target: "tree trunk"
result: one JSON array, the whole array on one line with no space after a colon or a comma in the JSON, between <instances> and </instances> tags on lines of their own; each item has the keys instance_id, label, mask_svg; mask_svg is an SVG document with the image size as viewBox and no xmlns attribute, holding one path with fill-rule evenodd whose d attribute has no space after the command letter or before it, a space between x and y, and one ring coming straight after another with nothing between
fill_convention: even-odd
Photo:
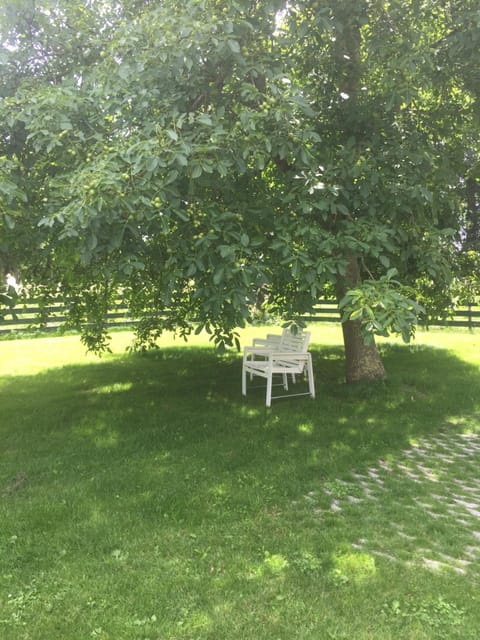
<instances>
[{"instance_id":1,"label":"tree trunk","mask_svg":"<svg viewBox=\"0 0 480 640\"><path fill-rule=\"evenodd\" d=\"M347 111L355 108L361 88L362 65L361 60L361 23L362 3L349 2L338 5L339 14L344 27L343 36L336 41L336 54L338 63L343 71L343 80L340 87L342 92L349 97L344 103L344 107ZM367 381L380 380L386 378L386 373L375 343L365 344L359 321L348 321L342 324L346 362L346 383L353 383ZM348 260L347 270L344 277L340 277L337 286L337 297L339 301L343 298L347 291L359 285L361 281L359 262L356 255L347 256ZM363 134L347 127L345 134L346 139L353 136L357 139L358 154L363 153L364 144L361 140ZM344 121L348 122L348 116Z\"/></svg>"},{"instance_id":2,"label":"tree trunk","mask_svg":"<svg viewBox=\"0 0 480 640\"><path fill-rule=\"evenodd\" d=\"M366 345L360 330L360 323L357 321L348 321L342 324L345 352L346 376L346 383L381 380L385 379L386 373L375 342L371 344Z\"/></svg>"},{"instance_id":3,"label":"tree trunk","mask_svg":"<svg viewBox=\"0 0 480 640\"><path fill-rule=\"evenodd\" d=\"M359 321L345 321L342 325L345 353L346 375L346 383L353 383L365 381L383 380L387 375L374 340L371 344L365 344ZM348 290L360 284L360 271L357 257L350 255L346 275L337 285L337 297L339 302Z\"/></svg>"}]
</instances>

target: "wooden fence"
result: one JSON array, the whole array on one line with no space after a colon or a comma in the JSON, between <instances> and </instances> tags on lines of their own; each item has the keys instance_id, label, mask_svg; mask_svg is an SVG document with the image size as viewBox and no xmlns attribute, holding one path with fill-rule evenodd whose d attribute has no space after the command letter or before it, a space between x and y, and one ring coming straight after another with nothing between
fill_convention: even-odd
<instances>
[{"instance_id":1,"label":"wooden fence","mask_svg":"<svg viewBox=\"0 0 480 640\"><path fill-rule=\"evenodd\" d=\"M472 304L456 307L447 318L430 319L427 326L438 326L465 327L471 329L476 327L480 327L480 307ZM314 308L311 314L302 316L304 320L314 322L333 322L340 321L341 316L336 302L332 300L322 300ZM420 323L420 326L425 326L426 323Z\"/></svg>"},{"instance_id":2,"label":"wooden fence","mask_svg":"<svg viewBox=\"0 0 480 640\"><path fill-rule=\"evenodd\" d=\"M66 320L65 308L60 302L41 307L33 300L26 300L12 308L0 308L0 334L16 333L47 332L56 331L64 329ZM456 308L448 319L441 319L430 321L429 326L445 326L474 328L480 326L480 306L468 305ZM301 316L306 322L340 322L340 315L336 302L332 300L323 300L317 304L310 314ZM112 328L133 326L136 321L130 317L128 310L119 302L112 311L107 314L107 325Z\"/></svg>"},{"instance_id":3,"label":"wooden fence","mask_svg":"<svg viewBox=\"0 0 480 640\"><path fill-rule=\"evenodd\" d=\"M47 332L60 331L68 328L65 307L61 302L54 303L50 305L41 306L34 300L26 300L12 308L0 308L0 334L31 332ZM107 325L112 328L132 326L136 323L130 316L126 308L119 302L107 315Z\"/></svg>"}]
</instances>

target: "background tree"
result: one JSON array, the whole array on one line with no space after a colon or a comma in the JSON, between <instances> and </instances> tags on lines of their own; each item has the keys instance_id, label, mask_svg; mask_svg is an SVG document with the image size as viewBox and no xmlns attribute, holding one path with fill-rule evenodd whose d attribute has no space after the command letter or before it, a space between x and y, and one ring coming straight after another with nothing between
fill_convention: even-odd
<instances>
[{"instance_id":1,"label":"background tree","mask_svg":"<svg viewBox=\"0 0 480 640\"><path fill-rule=\"evenodd\" d=\"M301 50L292 46L292 55L298 54L297 69L310 103L315 105L319 115L316 129L322 142L313 152L321 169L319 202L323 212L322 226L330 229L338 260L333 277L339 298L353 290L344 300L354 304L346 309L344 330L347 353L351 350L349 378L382 376L382 370L373 344L365 347L357 334L365 327L381 334L388 326L408 336L411 313L416 310L389 285L389 273L405 284L415 285L420 273L429 281L445 288L452 249L452 230L458 229L459 198L458 187L465 149L465 133L475 131L475 109L471 91L466 89L465 74L453 73L463 40L471 34L477 9L464 5L461 14L455 11L454 3L385 3L348 1L340 3L312 2L297 4L288 26L303 44Z\"/></svg>"},{"instance_id":2,"label":"background tree","mask_svg":"<svg viewBox=\"0 0 480 640\"><path fill-rule=\"evenodd\" d=\"M75 323L84 326L84 337L89 347L105 347L104 313L119 294L141 320L138 340L148 343L167 327L187 335L195 326L209 330L218 345L231 344L237 327L248 321L258 288L268 291L270 304L288 318L308 310L325 291L334 291L343 310L348 381L376 379L385 375L373 338L394 331L410 338L418 310L410 292L420 276L438 285L448 280L455 229L459 230L466 148L478 151L478 77L468 71L478 59L478 11L472 2L379 3L373 0L330 2L321 0L292 3L270 1L218 3L212 0L152 3L8 2L3 17L2 75L0 177L2 240L0 251L21 264L23 281L39 284L45 291L61 289Z\"/></svg>"}]
</instances>

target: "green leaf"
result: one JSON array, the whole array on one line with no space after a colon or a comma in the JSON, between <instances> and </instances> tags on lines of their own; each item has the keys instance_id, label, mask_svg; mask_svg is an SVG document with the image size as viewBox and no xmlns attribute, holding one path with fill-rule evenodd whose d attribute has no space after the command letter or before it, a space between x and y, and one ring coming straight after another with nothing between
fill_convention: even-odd
<instances>
[{"instance_id":1,"label":"green leaf","mask_svg":"<svg viewBox=\"0 0 480 640\"><path fill-rule=\"evenodd\" d=\"M193 168L191 175L192 178L195 179L201 176L202 174L202 167L198 164L196 164Z\"/></svg>"},{"instance_id":2,"label":"green leaf","mask_svg":"<svg viewBox=\"0 0 480 640\"><path fill-rule=\"evenodd\" d=\"M358 309L349 314L349 320L353 321L361 319L363 314L363 310L362 309Z\"/></svg>"},{"instance_id":3,"label":"green leaf","mask_svg":"<svg viewBox=\"0 0 480 640\"><path fill-rule=\"evenodd\" d=\"M206 114L203 113L198 116L197 121L198 122L205 125L212 126L213 124L211 117L207 114Z\"/></svg>"},{"instance_id":4,"label":"green leaf","mask_svg":"<svg viewBox=\"0 0 480 640\"><path fill-rule=\"evenodd\" d=\"M248 247L249 243L250 240L248 235L245 232L243 235L242 233L240 240L241 240L241 244L245 247Z\"/></svg>"},{"instance_id":5,"label":"green leaf","mask_svg":"<svg viewBox=\"0 0 480 640\"><path fill-rule=\"evenodd\" d=\"M128 64L122 63L118 68L118 74L123 80L127 80L130 74L130 68Z\"/></svg>"},{"instance_id":6,"label":"green leaf","mask_svg":"<svg viewBox=\"0 0 480 640\"><path fill-rule=\"evenodd\" d=\"M152 172L157 168L158 164L158 158L156 157L152 157L148 159L146 165L147 171Z\"/></svg>"},{"instance_id":7,"label":"green leaf","mask_svg":"<svg viewBox=\"0 0 480 640\"><path fill-rule=\"evenodd\" d=\"M174 161L176 161L180 166L184 167L188 166L188 160L186 156L184 154L180 153L176 153L174 156Z\"/></svg>"},{"instance_id":8,"label":"green leaf","mask_svg":"<svg viewBox=\"0 0 480 640\"><path fill-rule=\"evenodd\" d=\"M175 209L175 215L183 221L186 222L190 221L189 220L189 218L187 214L181 210L177 209Z\"/></svg>"},{"instance_id":9,"label":"green leaf","mask_svg":"<svg viewBox=\"0 0 480 640\"><path fill-rule=\"evenodd\" d=\"M396 268L392 268L388 270L386 275L387 279L390 279L398 275L398 271Z\"/></svg>"},{"instance_id":10,"label":"green leaf","mask_svg":"<svg viewBox=\"0 0 480 640\"><path fill-rule=\"evenodd\" d=\"M236 54L240 53L240 46L238 42L238 41L230 39L227 42L228 45L232 52L236 53Z\"/></svg>"},{"instance_id":11,"label":"green leaf","mask_svg":"<svg viewBox=\"0 0 480 640\"><path fill-rule=\"evenodd\" d=\"M215 270L213 277L213 283L216 285L220 284L223 279L224 274L225 270L223 266L221 266Z\"/></svg>"},{"instance_id":12,"label":"green leaf","mask_svg":"<svg viewBox=\"0 0 480 640\"><path fill-rule=\"evenodd\" d=\"M379 258L380 261L383 266L387 268L390 266L390 261L389 257L384 255L380 255Z\"/></svg>"},{"instance_id":13,"label":"green leaf","mask_svg":"<svg viewBox=\"0 0 480 640\"><path fill-rule=\"evenodd\" d=\"M235 252L235 248L231 245L220 245L218 248L220 254L222 258L226 258L232 256Z\"/></svg>"}]
</instances>

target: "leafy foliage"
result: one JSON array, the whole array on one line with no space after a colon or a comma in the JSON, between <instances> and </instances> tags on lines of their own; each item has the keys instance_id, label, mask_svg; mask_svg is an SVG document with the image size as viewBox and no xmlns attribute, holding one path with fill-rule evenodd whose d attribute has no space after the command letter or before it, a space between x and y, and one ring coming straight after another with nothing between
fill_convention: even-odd
<instances>
[{"instance_id":1,"label":"leafy foliage","mask_svg":"<svg viewBox=\"0 0 480 640\"><path fill-rule=\"evenodd\" d=\"M102 309L119 292L141 322L138 341L147 345L166 327L187 336L198 322L220 347L234 343L235 328L250 320L258 290L268 291L269 303L287 318L308 310L323 293L334 290L344 302L345 318L368 317L358 306L381 294L386 311L363 325L370 332L398 331L409 336L416 308L387 274L396 268L399 282L412 286L425 274L438 285L450 278L452 231L461 225L466 167L465 146L473 157L478 150L478 77L468 69L478 68L478 11L473 2L382 3L314 0L286 4L278 0L218 3L214 0L96 3L43 0L32 14L29 2L5 4L1 25L0 172L0 261L21 270L24 283L41 283L45 291L61 289L72 309L72 322L88 327L88 346L105 345ZM348 277L351 261L358 262L362 297L343 297L359 284Z\"/></svg>"},{"instance_id":2,"label":"leafy foliage","mask_svg":"<svg viewBox=\"0 0 480 640\"><path fill-rule=\"evenodd\" d=\"M342 321L360 321L366 342L372 341L374 335L388 336L390 332L400 334L405 342L409 342L414 333L417 318L425 311L422 306L402 293L400 283L392 278L397 274L396 269L390 269L386 276L382 276L379 280L369 280L363 283L361 287L349 290L339 304L339 308L344 310Z\"/></svg>"}]
</instances>

